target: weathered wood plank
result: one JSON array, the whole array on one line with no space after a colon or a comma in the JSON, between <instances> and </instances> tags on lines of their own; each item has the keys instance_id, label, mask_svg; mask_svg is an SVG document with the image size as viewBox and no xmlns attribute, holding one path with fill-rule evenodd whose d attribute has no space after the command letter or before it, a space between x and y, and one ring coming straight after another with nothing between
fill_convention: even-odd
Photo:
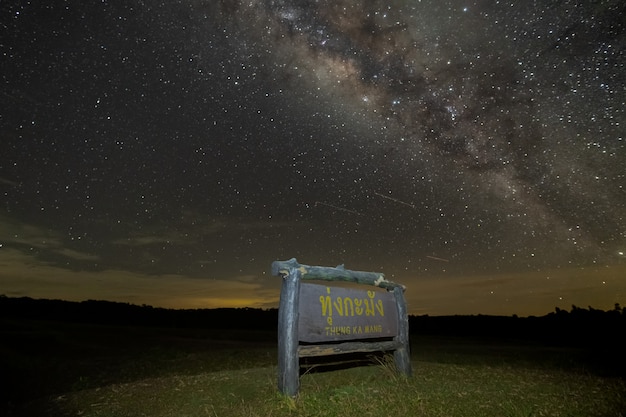
<instances>
[{"instance_id":1,"label":"weathered wood plank","mask_svg":"<svg viewBox=\"0 0 626 417\"><path fill-rule=\"evenodd\" d=\"M287 275L283 277L283 281L280 295L278 325L278 385L279 391L286 395L294 396L298 393L299 387L299 377L298 332L299 310L300 272L296 269L291 269Z\"/></svg>"},{"instance_id":2,"label":"weathered wood plank","mask_svg":"<svg viewBox=\"0 0 626 417\"><path fill-rule=\"evenodd\" d=\"M398 371L399 371L407 376L411 376L412 370L410 359L409 328L407 309L405 298L402 290L398 288L393 290L396 300L398 323L398 333L394 340L398 343L399 347L394 352L394 358Z\"/></svg>"},{"instance_id":3,"label":"weathered wood plank","mask_svg":"<svg viewBox=\"0 0 626 417\"><path fill-rule=\"evenodd\" d=\"M391 290L398 288L406 289L403 285L392 282L385 279L384 274L380 273L347 270L341 265L334 267L328 267L301 265L297 262L296 257L286 261L274 261L272 264L272 274L276 276L284 276L288 274L290 269L294 268L300 271L302 279L311 279L331 281L342 281L370 285Z\"/></svg>"},{"instance_id":4,"label":"weathered wood plank","mask_svg":"<svg viewBox=\"0 0 626 417\"><path fill-rule=\"evenodd\" d=\"M300 290L300 312L298 336L300 341L309 342L320 342L343 341L360 339L393 337L397 335L398 329L397 309L394 294L391 292L372 288L367 290L348 288L333 287L302 282Z\"/></svg>"},{"instance_id":5,"label":"weathered wood plank","mask_svg":"<svg viewBox=\"0 0 626 417\"><path fill-rule=\"evenodd\" d=\"M323 356L339 354L354 353L360 353L384 351L391 351L399 348L399 342L394 340L390 341L368 342L348 342L336 344L331 344L303 345L299 346L298 352L300 357L306 357Z\"/></svg>"}]
</instances>

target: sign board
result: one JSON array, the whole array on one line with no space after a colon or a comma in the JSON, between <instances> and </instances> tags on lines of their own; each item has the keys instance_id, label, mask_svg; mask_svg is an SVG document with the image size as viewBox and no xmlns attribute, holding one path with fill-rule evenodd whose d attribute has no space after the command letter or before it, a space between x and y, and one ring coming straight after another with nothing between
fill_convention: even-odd
<instances>
[{"instance_id":1,"label":"sign board","mask_svg":"<svg viewBox=\"0 0 626 417\"><path fill-rule=\"evenodd\" d=\"M398 323L396 303L393 293L377 290L362 290L305 283L302 283L300 289L300 310L298 326L298 336L300 341L313 343L318 342L378 338L390 338L396 336L398 329Z\"/></svg>"},{"instance_id":2,"label":"sign board","mask_svg":"<svg viewBox=\"0 0 626 417\"><path fill-rule=\"evenodd\" d=\"M347 270L341 265L334 267L301 265L293 258L287 261L273 261L272 274L282 277L278 322L278 387L283 394L294 396L298 394L300 369L299 361L301 357L309 357L374 352L393 352L396 368L409 377L411 371L408 318L403 286L386 280L382 273ZM369 290L363 290L302 283L302 280L342 281L371 286Z\"/></svg>"}]
</instances>

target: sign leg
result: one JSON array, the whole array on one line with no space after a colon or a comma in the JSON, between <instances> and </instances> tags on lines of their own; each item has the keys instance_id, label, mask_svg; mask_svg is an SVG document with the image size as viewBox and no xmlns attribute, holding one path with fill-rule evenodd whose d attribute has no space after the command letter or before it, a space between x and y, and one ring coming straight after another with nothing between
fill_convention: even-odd
<instances>
[{"instance_id":1,"label":"sign leg","mask_svg":"<svg viewBox=\"0 0 626 417\"><path fill-rule=\"evenodd\" d=\"M396 299L398 316L398 333L395 339L400 343L400 347L394 351L394 357L397 369L406 376L411 376L412 370L410 359L409 331L409 327L406 303L402 288L395 288L393 291Z\"/></svg>"},{"instance_id":2,"label":"sign leg","mask_svg":"<svg viewBox=\"0 0 626 417\"><path fill-rule=\"evenodd\" d=\"M288 275L283 278L279 307L278 328L278 390L284 394L292 397L298 394L299 386L299 378L298 331L299 311L300 271L295 268L290 268Z\"/></svg>"}]
</instances>

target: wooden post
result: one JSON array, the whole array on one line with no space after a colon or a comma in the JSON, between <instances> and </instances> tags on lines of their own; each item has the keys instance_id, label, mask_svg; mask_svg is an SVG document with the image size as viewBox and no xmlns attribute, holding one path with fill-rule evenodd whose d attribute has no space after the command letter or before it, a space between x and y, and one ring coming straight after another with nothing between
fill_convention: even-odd
<instances>
[{"instance_id":1,"label":"wooden post","mask_svg":"<svg viewBox=\"0 0 626 417\"><path fill-rule=\"evenodd\" d=\"M410 358L409 331L409 327L406 303L402 288L397 287L393 289L396 301L398 322L398 335L393 339L399 342L400 347L394 351L394 358L398 371L410 377L412 373Z\"/></svg>"},{"instance_id":2,"label":"wooden post","mask_svg":"<svg viewBox=\"0 0 626 417\"><path fill-rule=\"evenodd\" d=\"M283 276L283 281L280 295L278 325L278 387L279 391L286 395L294 397L298 392L299 388L299 362L298 347L299 297L301 272L296 268L290 268L288 274Z\"/></svg>"}]
</instances>

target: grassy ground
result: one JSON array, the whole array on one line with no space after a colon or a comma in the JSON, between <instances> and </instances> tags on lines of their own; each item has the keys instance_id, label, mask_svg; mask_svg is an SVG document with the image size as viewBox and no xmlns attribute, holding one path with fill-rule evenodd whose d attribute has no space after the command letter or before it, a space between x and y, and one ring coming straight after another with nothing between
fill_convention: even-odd
<instances>
[{"instance_id":1,"label":"grassy ground","mask_svg":"<svg viewBox=\"0 0 626 417\"><path fill-rule=\"evenodd\" d=\"M397 374L390 363L380 358L371 365L328 372L308 372L302 376L300 395L294 399L281 396L276 389L276 343L273 334L189 330L75 326L14 323L4 327L2 349L3 407L0 413L11 416L238 416L512 416L626 416L626 384L623 378L603 376L585 360L587 352L580 350L458 339L412 338L414 377L407 379Z\"/></svg>"},{"instance_id":2,"label":"grassy ground","mask_svg":"<svg viewBox=\"0 0 626 417\"><path fill-rule=\"evenodd\" d=\"M493 367L488 366L441 364L415 361L416 376L407 380L395 375L386 366L371 366L302 376L300 395L295 400L278 395L275 386L275 371L274 367L256 368L237 371L222 371L191 376L175 376L149 379L71 393L56 398L54 408L65 415L98 416L339 416L576 416L619 416L625 404L623 382L553 370L522 369L505 366Z\"/></svg>"}]
</instances>

